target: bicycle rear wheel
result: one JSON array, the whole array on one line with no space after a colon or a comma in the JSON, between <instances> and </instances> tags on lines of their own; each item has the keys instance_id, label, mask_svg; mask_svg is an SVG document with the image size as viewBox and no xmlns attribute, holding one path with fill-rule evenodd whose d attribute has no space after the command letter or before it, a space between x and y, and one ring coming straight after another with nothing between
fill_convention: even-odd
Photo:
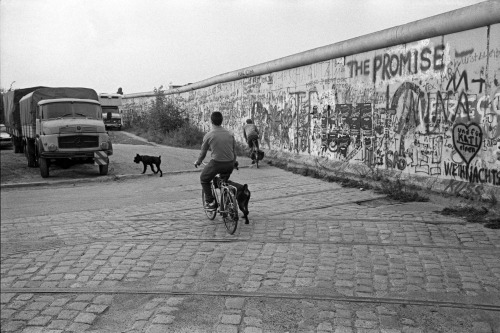
<instances>
[{"instance_id":1,"label":"bicycle rear wheel","mask_svg":"<svg viewBox=\"0 0 500 333\"><path fill-rule=\"evenodd\" d=\"M216 209L210 210L205 208L205 194L202 190L202 204L205 211L206 216L211 220L214 220L217 214Z\"/></svg>"},{"instance_id":2,"label":"bicycle rear wheel","mask_svg":"<svg viewBox=\"0 0 500 333\"><path fill-rule=\"evenodd\" d=\"M238 216L238 207L236 199L233 193L229 189L225 188L222 193L222 198L223 208L221 213L223 218L224 223L228 233L233 235L237 228L239 214Z\"/></svg>"},{"instance_id":3,"label":"bicycle rear wheel","mask_svg":"<svg viewBox=\"0 0 500 333\"><path fill-rule=\"evenodd\" d=\"M258 141L254 140L252 142L251 152L252 164L255 164L258 169L258 157L257 142Z\"/></svg>"}]
</instances>

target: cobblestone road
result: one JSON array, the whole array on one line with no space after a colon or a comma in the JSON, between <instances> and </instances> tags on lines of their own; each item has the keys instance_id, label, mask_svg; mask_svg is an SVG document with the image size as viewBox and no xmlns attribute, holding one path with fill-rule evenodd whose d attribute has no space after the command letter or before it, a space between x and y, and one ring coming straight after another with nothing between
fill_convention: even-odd
<instances>
[{"instance_id":1,"label":"cobblestone road","mask_svg":"<svg viewBox=\"0 0 500 333\"><path fill-rule=\"evenodd\" d=\"M125 195L133 188L162 186L161 199L148 203L138 200L120 207L17 217L1 216L1 332L8 332L320 332L500 332L500 231L434 213L431 204L369 204L383 197L375 192L343 188L336 184L301 176L268 166L258 169L241 169L234 180L245 180L252 192L250 207L250 225L240 224L235 235L227 235L219 217L209 222L201 209L200 188L196 174L166 175L161 179L149 177L117 183L106 183L88 186L117 186ZM5 194L20 195L19 190L9 189ZM2 194L2 205L11 203ZM80 185L73 191L83 191L86 185ZM51 191L49 187L37 191Z\"/></svg>"}]
</instances>

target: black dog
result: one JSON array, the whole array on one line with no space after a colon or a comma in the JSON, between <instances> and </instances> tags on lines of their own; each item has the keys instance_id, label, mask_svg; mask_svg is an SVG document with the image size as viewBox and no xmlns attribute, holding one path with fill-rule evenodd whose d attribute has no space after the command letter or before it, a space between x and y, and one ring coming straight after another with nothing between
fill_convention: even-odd
<instances>
[{"instance_id":1,"label":"black dog","mask_svg":"<svg viewBox=\"0 0 500 333\"><path fill-rule=\"evenodd\" d=\"M249 224L248 214L249 214L248 208L248 204L250 199L251 193L248 188L247 184L242 185L238 183L228 180L226 184L234 186L237 190L236 197L238 204L239 208L242 212L244 215L245 220L245 224ZM214 180L214 183L217 189L217 183L218 185L219 179L217 175Z\"/></svg>"},{"instance_id":2,"label":"black dog","mask_svg":"<svg viewBox=\"0 0 500 333\"><path fill-rule=\"evenodd\" d=\"M134 160L135 163L139 163L142 162L144 167L142 174L146 173L147 166L149 165L153 173L156 174L160 171L160 177L162 177L162 171L160 168L161 160L161 156L155 157L157 156L153 156L141 155L137 154ZM157 169L157 171L154 170L153 165L155 165Z\"/></svg>"}]
</instances>

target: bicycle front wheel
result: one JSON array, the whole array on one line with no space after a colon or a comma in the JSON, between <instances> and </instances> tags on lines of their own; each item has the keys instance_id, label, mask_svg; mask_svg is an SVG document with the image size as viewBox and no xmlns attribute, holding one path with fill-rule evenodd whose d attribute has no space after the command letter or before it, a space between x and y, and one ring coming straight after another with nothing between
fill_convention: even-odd
<instances>
[{"instance_id":1,"label":"bicycle front wheel","mask_svg":"<svg viewBox=\"0 0 500 333\"><path fill-rule=\"evenodd\" d=\"M202 191L202 204L205 211L206 216L211 220L214 220L216 216L216 209L210 210L205 208L205 194L203 190Z\"/></svg>"},{"instance_id":2,"label":"bicycle front wheel","mask_svg":"<svg viewBox=\"0 0 500 333\"><path fill-rule=\"evenodd\" d=\"M225 188L222 193L222 198L223 206L222 215L225 226L229 234L234 234L237 228L238 220L238 207L236 199L233 193L229 189Z\"/></svg>"}]
</instances>

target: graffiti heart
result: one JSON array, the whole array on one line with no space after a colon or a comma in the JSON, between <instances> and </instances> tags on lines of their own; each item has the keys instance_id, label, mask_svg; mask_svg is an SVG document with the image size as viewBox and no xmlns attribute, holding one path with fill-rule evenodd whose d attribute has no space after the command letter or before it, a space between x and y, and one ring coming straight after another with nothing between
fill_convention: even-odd
<instances>
[{"instance_id":1,"label":"graffiti heart","mask_svg":"<svg viewBox=\"0 0 500 333\"><path fill-rule=\"evenodd\" d=\"M479 151L481 147L483 134L481 129L476 123L472 123L468 125L462 124L456 124L453 128L453 144L456 151L468 166L472 160L476 155Z\"/></svg>"}]
</instances>

